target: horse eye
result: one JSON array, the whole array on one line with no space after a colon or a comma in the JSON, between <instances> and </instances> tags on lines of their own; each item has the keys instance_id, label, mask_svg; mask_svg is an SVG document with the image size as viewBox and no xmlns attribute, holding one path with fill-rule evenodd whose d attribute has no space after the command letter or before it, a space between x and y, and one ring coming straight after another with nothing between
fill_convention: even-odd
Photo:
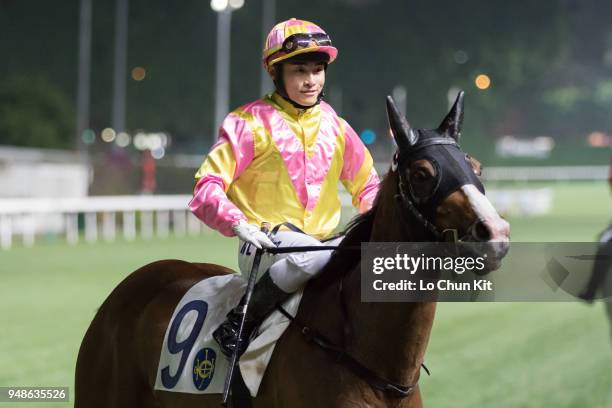
<instances>
[{"instance_id":1,"label":"horse eye","mask_svg":"<svg viewBox=\"0 0 612 408\"><path fill-rule=\"evenodd\" d=\"M426 181L428 177L427 173L423 170L419 169L411 173L411 180L418 183Z\"/></svg>"}]
</instances>

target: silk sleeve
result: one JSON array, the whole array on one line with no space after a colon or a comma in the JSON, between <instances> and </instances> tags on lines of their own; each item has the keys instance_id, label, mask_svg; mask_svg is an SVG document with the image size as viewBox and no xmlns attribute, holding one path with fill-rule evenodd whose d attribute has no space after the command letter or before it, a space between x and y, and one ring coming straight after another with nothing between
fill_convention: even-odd
<instances>
[{"instance_id":1,"label":"silk sleeve","mask_svg":"<svg viewBox=\"0 0 612 408\"><path fill-rule=\"evenodd\" d=\"M369 152L359 137L346 121L341 119L345 143L345 149L343 158L344 162L341 174L341 180L343 184L352 197L353 206L359 209L360 214L369 210L373 204L379 189L379 178L373 164L373 160Z\"/></svg>"},{"instance_id":2,"label":"silk sleeve","mask_svg":"<svg viewBox=\"0 0 612 408\"><path fill-rule=\"evenodd\" d=\"M189 204L190 210L208 226L229 237L234 236L232 225L247 218L239 208L228 198L226 194L231 184L252 161L254 152L253 135L246 122L235 113L231 113L224 121L219 131L219 136L217 141L213 146L195 176L196 182L192 199Z\"/></svg>"}]
</instances>

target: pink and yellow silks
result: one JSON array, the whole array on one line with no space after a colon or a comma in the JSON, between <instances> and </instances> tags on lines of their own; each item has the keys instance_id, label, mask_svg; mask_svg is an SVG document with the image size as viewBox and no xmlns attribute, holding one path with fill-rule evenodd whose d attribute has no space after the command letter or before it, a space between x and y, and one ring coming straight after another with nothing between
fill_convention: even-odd
<instances>
[{"instance_id":1,"label":"pink and yellow silks","mask_svg":"<svg viewBox=\"0 0 612 408\"><path fill-rule=\"evenodd\" d=\"M235 236L230 226L242 219L257 226L266 220L274 225L289 221L308 234L320 239L328 237L339 223L341 206L338 193L338 181L342 182L353 198L353 205L363 213L371 207L378 190L379 179L373 166L372 157L352 128L325 102L305 110L298 110L276 93L241 107L228 115L221 126L218 140L214 145L197 173L193 199L189 204L191 211L206 224L226 236Z\"/></svg>"}]
</instances>

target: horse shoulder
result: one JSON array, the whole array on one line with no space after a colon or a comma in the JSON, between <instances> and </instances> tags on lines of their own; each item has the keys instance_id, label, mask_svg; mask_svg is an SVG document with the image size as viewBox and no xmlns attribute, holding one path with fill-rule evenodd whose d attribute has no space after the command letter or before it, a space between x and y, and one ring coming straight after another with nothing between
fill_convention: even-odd
<instances>
[{"instance_id":1,"label":"horse shoulder","mask_svg":"<svg viewBox=\"0 0 612 408\"><path fill-rule=\"evenodd\" d=\"M340 406L333 403L338 396L346 373L332 360L327 353L312 343L307 343L300 329L294 325L290 325L278 342L259 391L255 406L276 407L285 407L290 405L294 407L330 406ZM338 294L338 288L333 286L324 288L309 284L305 290L298 313L297 318L311 328L316 330L336 344L342 345L344 333L344 322L342 307Z\"/></svg>"}]
</instances>

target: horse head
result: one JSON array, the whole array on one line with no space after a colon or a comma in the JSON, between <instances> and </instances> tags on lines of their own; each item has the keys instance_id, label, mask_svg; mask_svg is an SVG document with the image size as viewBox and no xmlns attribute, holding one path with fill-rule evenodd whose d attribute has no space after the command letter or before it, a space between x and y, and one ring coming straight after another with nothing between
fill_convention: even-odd
<instances>
[{"instance_id":1,"label":"horse head","mask_svg":"<svg viewBox=\"0 0 612 408\"><path fill-rule=\"evenodd\" d=\"M414 240L441 241L458 241L478 243L483 245L476 245L482 254L486 254L488 259L487 270L493 270L498 268L509 247L509 224L501 218L485 195L485 190L480 178L480 163L461 150L459 143L463 118L464 91L460 91L451 109L436 129L413 129L404 116L400 114L391 97L387 97L387 108L390 127L397 146L389 176L395 178L393 194L396 200L400 217L406 220L404 228L420 224L422 233L408 232Z\"/></svg>"}]
</instances>

